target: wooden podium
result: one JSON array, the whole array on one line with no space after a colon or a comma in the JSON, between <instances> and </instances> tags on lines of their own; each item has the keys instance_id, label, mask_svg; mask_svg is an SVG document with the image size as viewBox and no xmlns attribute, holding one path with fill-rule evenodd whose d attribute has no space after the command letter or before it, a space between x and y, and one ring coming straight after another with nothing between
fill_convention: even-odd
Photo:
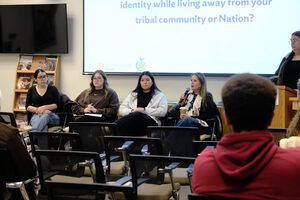
<instances>
[{"instance_id":1,"label":"wooden podium","mask_svg":"<svg viewBox=\"0 0 300 200\"><path fill-rule=\"evenodd\" d=\"M292 109L292 103L289 99L292 97L296 97L296 90L290 88L286 86L276 86L277 88L277 97L276 102L274 115L270 128L288 128L290 122L296 112Z\"/></svg>"}]
</instances>

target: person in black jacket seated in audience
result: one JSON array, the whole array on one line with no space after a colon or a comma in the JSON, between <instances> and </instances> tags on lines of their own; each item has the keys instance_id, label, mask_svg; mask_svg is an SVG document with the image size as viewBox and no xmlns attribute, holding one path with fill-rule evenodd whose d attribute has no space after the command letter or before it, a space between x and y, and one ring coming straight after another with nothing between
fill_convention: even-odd
<instances>
[{"instance_id":1,"label":"person in black jacket seated in audience","mask_svg":"<svg viewBox=\"0 0 300 200\"><path fill-rule=\"evenodd\" d=\"M58 115L54 113L57 109L59 105L60 100L60 96L59 92L55 86L48 85L48 80L46 72L42 69L37 69L34 73L34 77L37 84L31 87L28 91L26 101L26 110L33 113L30 122L32 126L32 130L37 131L48 131L48 125L57 126L59 125L60 119Z\"/></svg>"},{"instance_id":2,"label":"person in black jacket seated in audience","mask_svg":"<svg viewBox=\"0 0 300 200\"><path fill-rule=\"evenodd\" d=\"M300 77L300 31L295 31L297 32L292 33L291 40L290 39L292 50L292 52L291 52L285 56L281 62L279 67L275 73L275 75L278 75L278 79L277 84L280 85L284 85L289 87L293 89L297 89L297 82Z\"/></svg>"},{"instance_id":3,"label":"person in black jacket seated in audience","mask_svg":"<svg viewBox=\"0 0 300 200\"><path fill-rule=\"evenodd\" d=\"M198 127L199 129L200 140L204 140L212 134L214 122L208 120L220 115L219 111L213 99L212 94L207 91L206 81L205 76L201 73L194 73L191 77L191 88L184 93L180 97L180 101L169 110L167 116L171 116L178 120L176 126L187 127ZM190 143L192 139L192 136L185 135L181 134L170 134L166 140L176 151L181 152L180 147L185 148L184 141ZM218 140L221 136L217 136ZM179 112L183 110L185 112Z\"/></svg>"}]
</instances>

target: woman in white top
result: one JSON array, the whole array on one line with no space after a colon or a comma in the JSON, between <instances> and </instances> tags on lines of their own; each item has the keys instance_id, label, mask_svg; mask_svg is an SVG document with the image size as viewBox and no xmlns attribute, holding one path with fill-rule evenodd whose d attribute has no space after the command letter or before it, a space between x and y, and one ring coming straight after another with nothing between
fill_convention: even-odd
<instances>
[{"instance_id":1,"label":"woman in white top","mask_svg":"<svg viewBox=\"0 0 300 200\"><path fill-rule=\"evenodd\" d=\"M167 100L164 94L157 88L153 75L148 71L144 71L139 77L137 87L128 95L120 106L119 111L121 118L116 121L118 129L118 134L120 135L139 136L146 135L146 131L147 126L156 126L161 125L160 118L165 116L167 111Z\"/></svg>"}]
</instances>

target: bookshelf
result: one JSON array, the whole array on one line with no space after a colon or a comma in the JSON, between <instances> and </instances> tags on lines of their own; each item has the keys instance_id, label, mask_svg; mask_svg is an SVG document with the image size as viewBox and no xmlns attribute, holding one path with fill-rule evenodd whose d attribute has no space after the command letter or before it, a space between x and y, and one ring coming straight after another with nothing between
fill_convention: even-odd
<instances>
[{"instance_id":1,"label":"bookshelf","mask_svg":"<svg viewBox=\"0 0 300 200\"><path fill-rule=\"evenodd\" d=\"M57 87L59 86L59 76L60 56L38 55L19 55L16 70L16 77L15 82L14 95L13 112L16 119L17 124L18 128L22 128L28 124L27 118L27 114L25 108L27 92L30 87L35 84L34 78L33 76L36 69L40 68L45 70L48 76L48 83Z\"/></svg>"}]
</instances>

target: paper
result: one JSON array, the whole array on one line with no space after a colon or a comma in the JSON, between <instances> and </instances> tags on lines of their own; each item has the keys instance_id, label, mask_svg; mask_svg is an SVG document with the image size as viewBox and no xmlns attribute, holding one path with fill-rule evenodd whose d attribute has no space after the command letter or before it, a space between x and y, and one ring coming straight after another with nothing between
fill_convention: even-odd
<instances>
[{"instance_id":1,"label":"paper","mask_svg":"<svg viewBox=\"0 0 300 200\"><path fill-rule=\"evenodd\" d=\"M102 117L102 114L97 114L89 113L85 113L85 116L100 117Z\"/></svg>"}]
</instances>

